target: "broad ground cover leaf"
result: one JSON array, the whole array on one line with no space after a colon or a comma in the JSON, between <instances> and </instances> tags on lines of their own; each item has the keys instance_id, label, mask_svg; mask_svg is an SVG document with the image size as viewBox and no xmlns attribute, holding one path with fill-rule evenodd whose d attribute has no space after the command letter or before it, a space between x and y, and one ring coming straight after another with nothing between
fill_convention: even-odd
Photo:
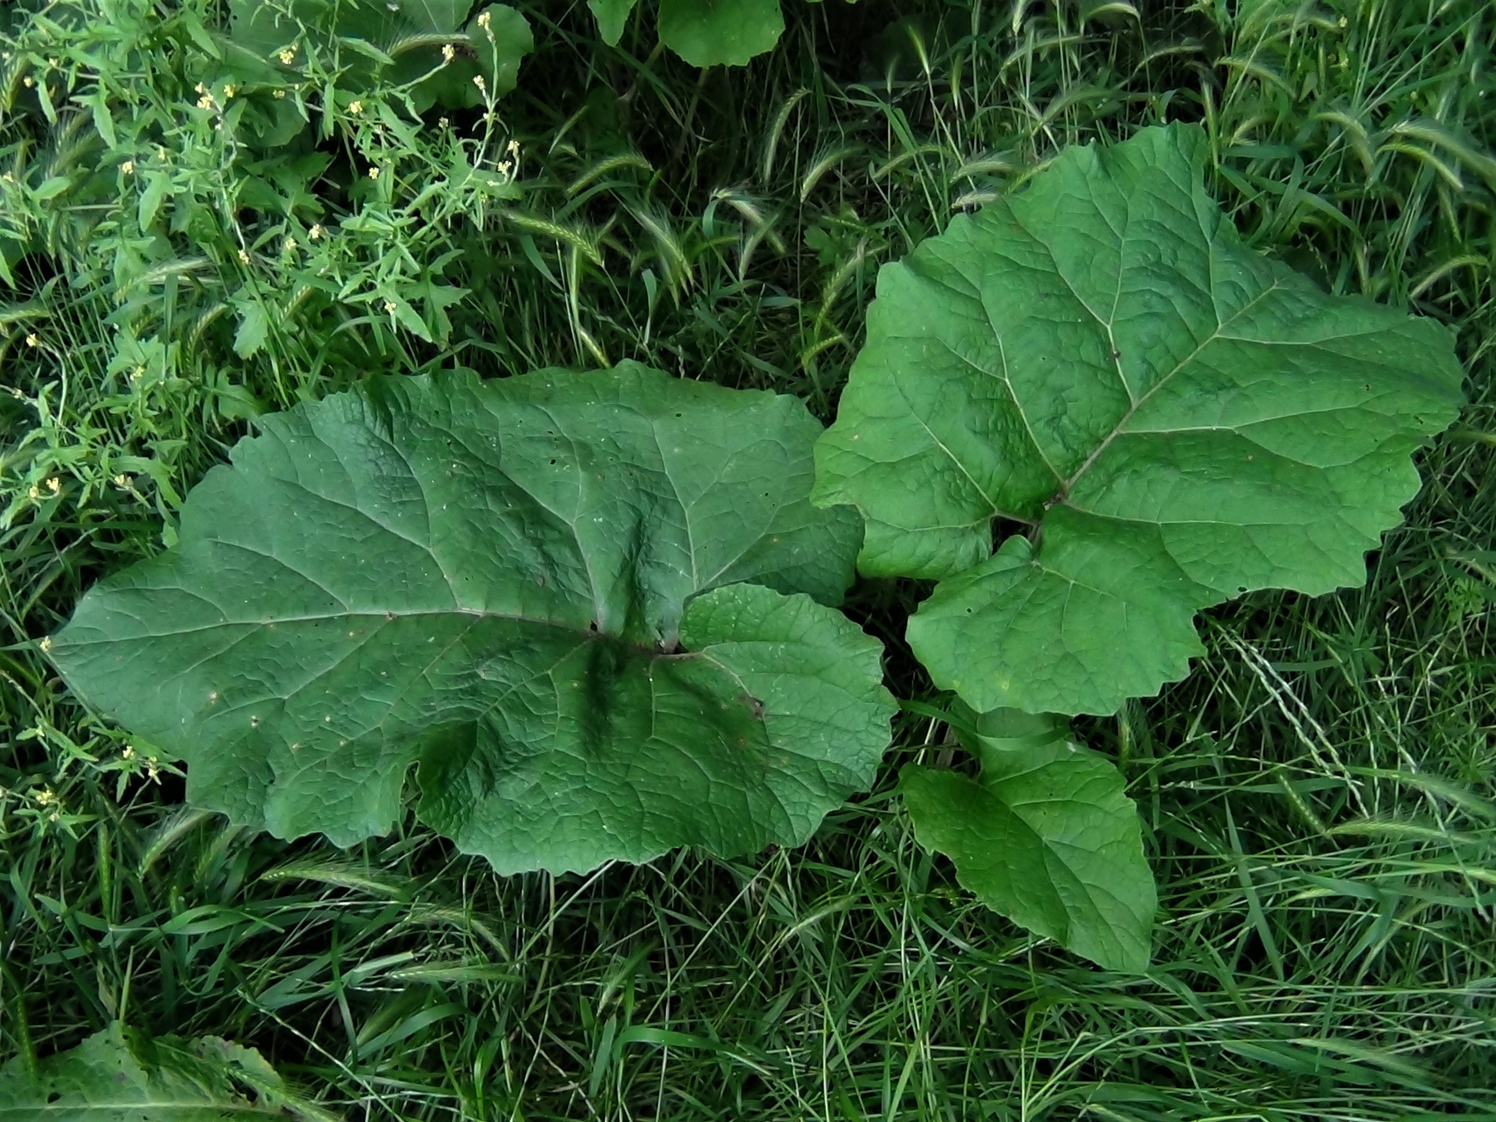
<instances>
[{"instance_id":1,"label":"broad ground cover leaf","mask_svg":"<svg viewBox=\"0 0 1496 1122\"><path fill-rule=\"evenodd\" d=\"M311 1122L333 1122L334 1116L292 1093L258 1052L212 1037L187 1042L170 1036L154 1040L115 1023L70 1050L41 1060L36 1071L28 1071L19 1056L0 1068L0 1122L216 1122L231 1120L299 1118Z\"/></svg>"},{"instance_id":2,"label":"broad ground cover leaf","mask_svg":"<svg viewBox=\"0 0 1496 1122\"><path fill-rule=\"evenodd\" d=\"M783 31L784 25L779 0L661 0L658 18L659 39L684 60L698 67L718 65L745 65L754 57L773 49Z\"/></svg>"},{"instance_id":3,"label":"broad ground cover leaf","mask_svg":"<svg viewBox=\"0 0 1496 1122\"><path fill-rule=\"evenodd\" d=\"M484 383L464 374L376 381L377 394L346 393L269 418L187 497L175 550L120 573L89 592L49 652L71 686L94 706L187 762L189 800L286 838L318 831L345 845L391 828L409 769L418 764L418 816L504 871L585 869L609 859L645 860L680 844L703 844L724 855L804 841L827 812L869 782L888 739L893 702L881 685L880 647L833 608L850 582L861 532L855 512L810 506L811 446L821 427L796 399L684 381L629 363L602 374L539 373Z\"/></svg>"},{"instance_id":4,"label":"broad ground cover leaf","mask_svg":"<svg viewBox=\"0 0 1496 1122\"><path fill-rule=\"evenodd\" d=\"M1157 892L1143 853L1138 816L1115 767L1101 755L1071 742L1064 720L1003 709L976 717L976 735L965 746L981 759L981 773L975 780L950 770L908 764L900 773L899 787L920 843L952 857L960 882L992 909L1109 969L1138 972L1146 968Z\"/></svg>"},{"instance_id":5,"label":"broad ground cover leaf","mask_svg":"<svg viewBox=\"0 0 1496 1122\"><path fill-rule=\"evenodd\" d=\"M909 642L938 685L954 690L975 709L1104 714L1187 673L1189 658L1201 652L1193 621L1196 611L1250 590L1277 586L1314 595L1364 581L1364 559L1419 487L1410 454L1455 418L1463 378L1446 328L1363 299L1327 296L1304 277L1244 246L1203 186L1205 135L1194 127L1149 128L1116 147L1068 149L1015 196L994 202L881 271L864 347L855 363L834 424L817 444L816 503L854 503L868 520L861 570L941 580L908 625ZM992 556L993 528L1008 536Z\"/></svg>"},{"instance_id":6,"label":"broad ground cover leaf","mask_svg":"<svg viewBox=\"0 0 1496 1122\"><path fill-rule=\"evenodd\" d=\"M414 88L413 101L417 110L424 111L434 104L450 108L474 108L485 104L485 97L473 79L481 77L494 98L502 96L516 88L520 64L534 49L533 34L525 17L508 5L494 4L478 7L464 26L459 19L453 26L459 30L452 38L453 46L467 48L450 61L443 61L439 45L431 44L424 50L401 51L391 77L398 82L413 81L426 75Z\"/></svg>"},{"instance_id":7,"label":"broad ground cover leaf","mask_svg":"<svg viewBox=\"0 0 1496 1122\"><path fill-rule=\"evenodd\" d=\"M773 49L784 29L780 0L660 0L658 15L658 34L661 42L690 64L700 67L723 65L745 65L754 57ZM601 36L609 45L617 45L636 0L588 0L588 5L597 20Z\"/></svg>"},{"instance_id":8,"label":"broad ground cover leaf","mask_svg":"<svg viewBox=\"0 0 1496 1122\"><path fill-rule=\"evenodd\" d=\"M341 80L346 86L371 85L380 79L397 84L414 83L410 97L418 112L439 104L452 109L482 105L485 97L473 80L481 75L490 93L498 97L514 89L520 61L534 49L533 37L525 17L507 5L489 5L475 11L474 0L229 0L231 41L258 65L282 72L303 65L310 50L326 57L336 39L342 41L341 55L349 68ZM452 48L453 58L446 59L443 48ZM292 61L283 64L282 51Z\"/></svg>"}]
</instances>

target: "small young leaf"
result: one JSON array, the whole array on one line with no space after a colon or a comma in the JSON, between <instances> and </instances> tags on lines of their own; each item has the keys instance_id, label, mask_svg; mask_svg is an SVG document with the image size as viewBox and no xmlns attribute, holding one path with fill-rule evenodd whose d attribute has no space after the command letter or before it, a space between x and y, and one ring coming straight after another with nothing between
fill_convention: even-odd
<instances>
[{"instance_id":1,"label":"small young leaf","mask_svg":"<svg viewBox=\"0 0 1496 1122\"><path fill-rule=\"evenodd\" d=\"M426 342L432 342L433 339L427 324L403 296L388 289L382 289L380 295L389 311L400 325Z\"/></svg>"},{"instance_id":2,"label":"small young leaf","mask_svg":"<svg viewBox=\"0 0 1496 1122\"><path fill-rule=\"evenodd\" d=\"M39 202L50 200L67 191L72 187L72 180L65 176L52 176L43 181L39 186L32 191L32 197Z\"/></svg>"},{"instance_id":3,"label":"small young leaf","mask_svg":"<svg viewBox=\"0 0 1496 1122\"><path fill-rule=\"evenodd\" d=\"M1108 969L1139 972L1147 968L1156 892L1142 849L1139 819L1116 768L1101 755L1071 743L1063 719L1002 709L979 717L975 742L966 744L981 759L981 774L975 781L955 772L909 764L901 771L899 786L921 845L952 857L959 881L992 909Z\"/></svg>"},{"instance_id":4,"label":"small young leaf","mask_svg":"<svg viewBox=\"0 0 1496 1122\"><path fill-rule=\"evenodd\" d=\"M597 20L600 36L609 46L615 46L620 42L627 20L635 5L635 0L588 0L588 6Z\"/></svg>"},{"instance_id":5,"label":"small young leaf","mask_svg":"<svg viewBox=\"0 0 1496 1122\"><path fill-rule=\"evenodd\" d=\"M188 7L177 10L176 15L192 40L198 47L214 59L222 59L223 53L217 41L209 32L197 14Z\"/></svg>"},{"instance_id":6,"label":"small young leaf","mask_svg":"<svg viewBox=\"0 0 1496 1122\"><path fill-rule=\"evenodd\" d=\"M142 736L188 762L188 799L287 838L318 831L346 845L390 828L410 766L419 762L420 816L501 869L585 869L610 858L645 860L679 844L704 844L723 854L803 841L827 812L869 782L887 742L893 702L881 685L879 646L833 610L850 582L862 528L850 508L821 512L809 504L811 447L820 427L796 398L698 384L629 363L606 373L543 372L482 383L466 374L372 380L369 392L340 394L260 421L262 435L246 440L187 497L177 549L111 577L86 595L50 653L77 693Z\"/></svg>"},{"instance_id":7,"label":"small young leaf","mask_svg":"<svg viewBox=\"0 0 1496 1122\"><path fill-rule=\"evenodd\" d=\"M1184 676L1199 647L1193 614L1249 590L1281 586L1313 595L1364 581L1364 559L1420 485L1410 454L1455 419L1463 378L1447 328L1359 298L1327 296L1304 277L1244 246L1204 188L1205 137L1194 127L1147 128L1122 145L1068 149L1018 193L965 217L880 273L865 346L855 362L835 423L818 443L816 503L855 503L868 519L860 566L866 573L944 579L908 624L909 642L938 685L955 691L974 708L1101 714ZM992 527L1028 524L991 556Z\"/></svg>"},{"instance_id":8,"label":"small young leaf","mask_svg":"<svg viewBox=\"0 0 1496 1122\"><path fill-rule=\"evenodd\" d=\"M138 203L137 220L142 231L149 231L171 186L170 174L153 170L144 176L145 184Z\"/></svg>"},{"instance_id":9,"label":"small young leaf","mask_svg":"<svg viewBox=\"0 0 1496 1122\"><path fill-rule=\"evenodd\" d=\"M118 145L113 119L107 96L103 90L97 90L87 95L75 96L73 100L85 106L89 109L96 129L108 148L112 150Z\"/></svg>"},{"instance_id":10,"label":"small young leaf","mask_svg":"<svg viewBox=\"0 0 1496 1122\"><path fill-rule=\"evenodd\" d=\"M236 296L231 302L240 319L233 342L233 350L240 358L250 358L262 348L268 329L268 321L265 309L261 301L249 296Z\"/></svg>"}]
</instances>

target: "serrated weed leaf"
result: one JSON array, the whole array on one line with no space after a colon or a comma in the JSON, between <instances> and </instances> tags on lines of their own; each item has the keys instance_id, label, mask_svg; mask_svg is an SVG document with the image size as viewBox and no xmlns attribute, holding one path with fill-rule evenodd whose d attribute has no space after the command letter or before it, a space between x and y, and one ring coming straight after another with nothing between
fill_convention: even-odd
<instances>
[{"instance_id":1,"label":"serrated weed leaf","mask_svg":"<svg viewBox=\"0 0 1496 1122\"><path fill-rule=\"evenodd\" d=\"M300 1110L283 1101L284 1084L258 1052L212 1037L190 1042L168 1037L153 1040L115 1023L71 1049L42 1060L35 1071L28 1071L19 1056L0 1068L0 1122L70 1122L82 1119L104 1122L223 1122L231 1120L300 1118L312 1122L333 1122L333 1115L312 1106ZM253 1097L242 1093L240 1084L254 1089Z\"/></svg>"},{"instance_id":2,"label":"serrated weed leaf","mask_svg":"<svg viewBox=\"0 0 1496 1122\"><path fill-rule=\"evenodd\" d=\"M188 761L190 801L289 838L318 830L342 845L385 831L394 823L409 766L420 762L420 816L502 870L589 868L612 857L643 861L679 844L700 843L726 854L803 841L826 812L869 781L888 739L893 703L880 684L880 647L833 609L851 580L861 531L855 512L810 505L811 446L821 427L796 399L681 380L629 363L607 373L544 372L486 383L466 375L380 380L378 394L346 393L272 417L188 496L176 549L110 578L88 593L50 651L71 687L101 711Z\"/></svg>"},{"instance_id":3,"label":"serrated weed leaf","mask_svg":"<svg viewBox=\"0 0 1496 1122\"><path fill-rule=\"evenodd\" d=\"M1204 189L1204 135L1194 127L1147 128L1119 146L1068 149L1018 193L965 217L881 272L867 332L833 425L817 444L815 502L856 504L868 522L860 566L866 573L942 579L908 625L909 642L938 685L954 690L974 708L1104 714L1185 674L1199 648L1194 612L1248 590L1279 587L1315 594L1364 581L1364 559L1419 487L1411 453L1454 420L1463 378L1446 328L1363 299L1328 296L1303 277L1245 247ZM992 556L993 524L1014 532Z\"/></svg>"},{"instance_id":4,"label":"serrated weed leaf","mask_svg":"<svg viewBox=\"0 0 1496 1122\"><path fill-rule=\"evenodd\" d=\"M1138 972L1147 968L1156 889L1142 850L1140 821L1117 770L1105 757L1072 743L1062 720L1001 710L982 715L976 740L966 746L982 760L977 780L950 770L908 764L900 774L899 787L921 845L952 857L960 882L992 909L1110 970Z\"/></svg>"}]
</instances>

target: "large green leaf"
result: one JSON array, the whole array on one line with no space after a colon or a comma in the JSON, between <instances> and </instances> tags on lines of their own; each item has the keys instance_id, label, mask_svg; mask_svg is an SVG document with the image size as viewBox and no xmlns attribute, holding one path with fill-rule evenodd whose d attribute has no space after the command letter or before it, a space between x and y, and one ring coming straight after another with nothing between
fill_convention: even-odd
<instances>
[{"instance_id":1,"label":"large green leaf","mask_svg":"<svg viewBox=\"0 0 1496 1122\"><path fill-rule=\"evenodd\" d=\"M754 57L773 49L784 29L780 0L661 0L658 13L659 41L694 66L744 65ZM588 0L588 6L597 20L600 35L607 44L617 46L628 18L635 5L635 0Z\"/></svg>"},{"instance_id":2,"label":"large green leaf","mask_svg":"<svg viewBox=\"0 0 1496 1122\"><path fill-rule=\"evenodd\" d=\"M719 65L744 65L754 57L773 48L784 29L779 0L661 0L658 19L659 40L687 62L700 67Z\"/></svg>"},{"instance_id":3,"label":"large green leaf","mask_svg":"<svg viewBox=\"0 0 1496 1122\"><path fill-rule=\"evenodd\" d=\"M473 0L229 0L231 42L266 67L280 65L280 51L291 49L292 67L304 64L308 48L327 56L336 41L342 40L341 56L346 68L341 80L346 89L368 87L382 81L398 84L414 83L409 95L420 112L437 103L453 109L482 105L484 98L473 78L482 76L490 94L498 97L514 88L520 61L534 49L533 37L525 17L507 5L491 5L472 15ZM445 48L451 48L452 58L446 59ZM368 45L357 49L349 41Z\"/></svg>"},{"instance_id":4,"label":"large green leaf","mask_svg":"<svg viewBox=\"0 0 1496 1122\"><path fill-rule=\"evenodd\" d=\"M454 47L466 49L446 63L435 44L398 51L391 79L398 82L410 82L427 75L412 90L412 102L422 112L435 103L450 108L472 108L485 104L485 95L473 79L482 77L488 93L497 98L512 91L517 86L519 65L534 49L533 35L525 17L508 5L492 4L475 13L462 32L451 37Z\"/></svg>"},{"instance_id":5,"label":"large green leaf","mask_svg":"<svg viewBox=\"0 0 1496 1122\"><path fill-rule=\"evenodd\" d=\"M909 623L909 641L936 681L982 711L1011 705L1029 712L1110 713L1128 696L1146 695L1184 675L1199 648L1194 612L1255 588L1280 587L1316 594L1364 581L1364 559L1419 487L1410 454L1457 415L1462 376L1447 329L1360 298L1329 297L1306 279L1244 246L1203 187L1204 135L1193 127L1150 128L1117 147L1068 149L1019 193L966 217L880 273L865 346L856 361L835 423L817 445L817 503L855 503L869 523L859 566L867 573L944 579ZM994 527L1013 535L990 557Z\"/></svg>"},{"instance_id":6,"label":"large green leaf","mask_svg":"<svg viewBox=\"0 0 1496 1122\"><path fill-rule=\"evenodd\" d=\"M334 1116L294 1095L258 1053L212 1036L188 1042L170 1036L154 1040L115 1023L70 1050L44 1059L30 1072L19 1056L0 1069L0 1122L225 1122L239 1120L300 1118L309 1122L332 1122Z\"/></svg>"},{"instance_id":7,"label":"large green leaf","mask_svg":"<svg viewBox=\"0 0 1496 1122\"><path fill-rule=\"evenodd\" d=\"M991 908L1107 968L1139 972L1147 967L1156 892L1142 849L1139 819L1116 768L1103 756L1070 742L1063 720L1004 709L981 715L969 748L981 758L981 774L976 781L951 770L909 765L900 772L900 789L920 843L952 857L960 882Z\"/></svg>"},{"instance_id":8,"label":"large green leaf","mask_svg":"<svg viewBox=\"0 0 1496 1122\"><path fill-rule=\"evenodd\" d=\"M825 813L869 781L887 741L892 702L880 684L880 647L833 609L851 579L861 526L850 508L823 512L809 505L812 442L821 428L796 399L684 381L629 363L607 373L544 372L482 384L469 376L377 380L377 395L344 394L270 418L188 496L176 550L122 572L88 593L50 653L75 691L132 730L188 761L190 800L288 838L318 830L344 845L389 829L411 764L420 763L420 816L502 870L587 868L612 857L639 861L690 842L727 854L804 841Z\"/></svg>"}]
</instances>

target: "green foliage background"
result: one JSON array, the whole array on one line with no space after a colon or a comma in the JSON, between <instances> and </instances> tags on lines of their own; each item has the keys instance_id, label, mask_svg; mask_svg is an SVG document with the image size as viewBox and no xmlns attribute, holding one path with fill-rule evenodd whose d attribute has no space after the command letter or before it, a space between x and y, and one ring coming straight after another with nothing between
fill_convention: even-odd
<instances>
[{"instance_id":1,"label":"green foliage background","mask_svg":"<svg viewBox=\"0 0 1496 1122\"><path fill-rule=\"evenodd\" d=\"M780 45L746 67L699 72L657 45L649 4L605 47L585 4L517 3L536 40L509 96L414 116L402 78L334 50L257 72L225 45L227 7L204 0L78 0L6 6L0 80L0 588L0 1054L28 1058L71 1046L117 1017L157 1034L220 1035L254 1047L334 1111L389 1118L1346 1118L1493 1117L1496 704L1496 420L1491 387L1496 195L1495 19L1484 0L1221 0L1174 3L787 1ZM1209 131L1213 189L1249 239L1335 290L1363 292L1451 323L1471 377L1471 405L1425 460L1426 489L1372 562L1368 588L1316 599L1264 593L1212 612L1201 632L1209 653L1188 680L1082 731L1117 758L1141 807L1162 903L1152 971L1142 979L1099 973L992 915L955 888L950 865L923 853L890 794L901 764L949 760L948 731L920 705L909 706L875 794L839 812L806 848L724 863L685 853L585 877L500 877L416 827L353 851L244 834L180 807L180 778L77 708L36 649L96 577L169 544L180 497L260 413L351 385L370 370L422 371L452 355L489 376L634 358L686 376L797 393L828 418L856 347L875 269L1079 140L1118 138L1163 119L1200 120ZM894 683L905 697L933 697L898 636L923 587L865 581L852 613L890 647ZM306 123L289 137L285 103L305 107Z\"/></svg>"}]
</instances>

